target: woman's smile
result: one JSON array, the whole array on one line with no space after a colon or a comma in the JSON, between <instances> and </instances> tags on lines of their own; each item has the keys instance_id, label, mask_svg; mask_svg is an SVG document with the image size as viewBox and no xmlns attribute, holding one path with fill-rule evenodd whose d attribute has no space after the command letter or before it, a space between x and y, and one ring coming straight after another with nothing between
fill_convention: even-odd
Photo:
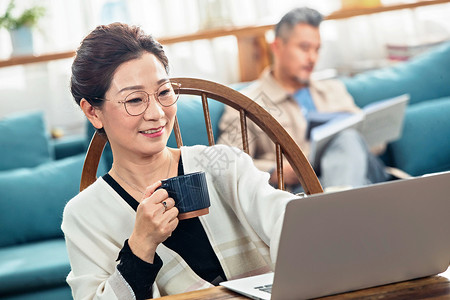
<instances>
[{"instance_id":1,"label":"woman's smile","mask_svg":"<svg viewBox=\"0 0 450 300\"><path fill-rule=\"evenodd\" d=\"M141 133L145 136L155 138L153 137L158 137L162 135L163 134L165 130L164 126L162 126L160 127L147 130L141 131L139 132Z\"/></svg>"}]
</instances>

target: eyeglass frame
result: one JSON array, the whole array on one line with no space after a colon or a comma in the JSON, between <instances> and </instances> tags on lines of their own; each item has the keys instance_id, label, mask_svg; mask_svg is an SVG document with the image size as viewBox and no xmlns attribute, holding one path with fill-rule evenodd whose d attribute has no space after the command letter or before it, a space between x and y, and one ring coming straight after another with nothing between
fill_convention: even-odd
<instances>
[{"instance_id":1,"label":"eyeglass frame","mask_svg":"<svg viewBox=\"0 0 450 300\"><path fill-rule=\"evenodd\" d=\"M168 83L175 85L179 88L181 88L181 83L173 82L171 80L167 80L159 85L155 93L149 93L143 90L140 90L134 91L129 94L125 97L125 99L129 97L131 95L138 92L142 92L146 94L147 96L146 106L144 110L140 113L135 115L129 113L126 106L127 100L114 100L103 98L97 97L89 98L92 99L106 101L114 102L119 103L123 103L125 111L131 116L139 116L145 113L149 106L150 100L150 96L153 96L158 103L162 106L165 107L169 107L173 105L178 101L180 93L178 92L176 95L176 99L173 103L169 105L165 105L161 103L157 95L159 91L160 88L164 85Z\"/></svg>"}]
</instances>

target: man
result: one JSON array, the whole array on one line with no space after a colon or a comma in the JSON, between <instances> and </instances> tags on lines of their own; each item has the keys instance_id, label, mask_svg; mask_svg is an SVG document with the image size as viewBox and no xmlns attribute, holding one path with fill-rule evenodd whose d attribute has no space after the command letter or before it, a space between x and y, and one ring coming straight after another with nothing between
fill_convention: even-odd
<instances>
[{"instance_id":1,"label":"man","mask_svg":"<svg viewBox=\"0 0 450 300\"><path fill-rule=\"evenodd\" d=\"M275 39L271 46L274 62L272 66L264 71L260 78L245 89L241 91L262 106L272 114L295 140L307 156L309 152L309 143L307 139L307 116L313 112L347 112L354 113L360 111L347 91L343 83L337 80L330 80L318 81L311 80L311 74L317 61L321 44L319 26L323 18L321 14L315 10L306 7L294 9L287 13L275 27ZM314 167L324 187L349 186L353 187L386 180L387 176L381 161L370 153L365 142L355 130L346 130L341 133L329 143L320 159L320 165ZM250 155L254 158L256 165L261 169L271 173L271 183L276 184L275 159L275 147L268 137L264 134L250 121L248 127ZM240 139L236 137L238 114L234 109L228 107L221 120L220 127L222 133L217 142L240 147ZM285 161L283 170L286 185L295 186L299 184L295 174L289 164Z\"/></svg>"}]
</instances>

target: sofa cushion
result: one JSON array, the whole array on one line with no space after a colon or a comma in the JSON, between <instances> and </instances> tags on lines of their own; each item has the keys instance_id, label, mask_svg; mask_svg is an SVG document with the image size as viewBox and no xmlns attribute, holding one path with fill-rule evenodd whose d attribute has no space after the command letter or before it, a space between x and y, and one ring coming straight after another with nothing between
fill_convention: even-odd
<instances>
[{"instance_id":1,"label":"sofa cushion","mask_svg":"<svg viewBox=\"0 0 450 300\"><path fill-rule=\"evenodd\" d=\"M177 111L177 117L180 125L180 129L183 141L183 145L187 146L198 145L208 145L208 141L205 122L203 115L203 111L201 98L197 96L182 95L177 102L178 106ZM219 122L224 110L224 103L209 99L208 104L213 131L216 141L219 135ZM173 131L168 142L169 147L176 147L176 142Z\"/></svg>"},{"instance_id":2,"label":"sofa cushion","mask_svg":"<svg viewBox=\"0 0 450 300\"><path fill-rule=\"evenodd\" d=\"M431 99L435 99L450 96L450 55L450 41L441 45L437 46L431 50L416 57L410 61L399 63L392 67L382 68L377 70L365 72L349 78L342 78L349 92L354 98L357 105L361 107L378 100L390 98L407 93L411 96L409 105Z\"/></svg>"},{"instance_id":3,"label":"sofa cushion","mask_svg":"<svg viewBox=\"0 0 450 300\"><path fill-rule=\"evenodd\" d=\"M50 161L52 157L49 144L49 136L47 133L43 113L39 111L33 111L35 112L19 113L6 117L0 120L0 171L24 167L34 167L46 162Z\"/></svg>"},{"instance_id":4,"label":"sofa cushion","mask_svg":"<svg viewBox=\"0 0 450 300\"><path fill-rule=\"evenodd\" d=\"M70 265L66 249L64 238L57 239L8 247L4 247L0 248L0 295L9 293L18 292L23 293L30 290L38 289L42 289L47 287L62 286L66 285L65 279L70 270Z\"/></svg>"},{"instance_id":5,"label":"sofa cushion","mask_svg":"<svg viewBox=\"0 0 450 300\"><path fill-rule=\"evenodd\" d=\"M388 150L395 166L414 176L422 175L428 173L450 170L450 157L449 153L450 145L450 97L446 97L409 106L406 112L402 137L389 145Z\"/></svg>"},{"instance_id":6,"label":"sofa cushion","mask_svg":"<svg viewBox=\"0 0 450 300\"><path fill-rule=\"evenodd\" d=\"M84 161L84 154L46 163L35 168L19 169L0 172L0 226L2 233L0 237L0 246L22 243L38 240L63 236L60 228L63 209L66 202L78 193L82 168ZM105 168L100 165L99 172L104 174Z\"/></svg>"}]
</instances>

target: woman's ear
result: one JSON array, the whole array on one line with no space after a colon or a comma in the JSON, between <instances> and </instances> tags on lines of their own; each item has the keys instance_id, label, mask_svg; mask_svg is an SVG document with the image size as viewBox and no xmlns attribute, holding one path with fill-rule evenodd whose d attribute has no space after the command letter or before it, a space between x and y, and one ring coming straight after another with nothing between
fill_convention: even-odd
<instances>
[{"instance_id":1,"label":"woman's ear","mask_svg":"<svg viewBox=\"0 0 450 300\"><path fill-rule=\"evenodd\" d=\"M98 113L100 111L90 104L87 100L83 98L80 102L80 107L88 119L92 124L95 128L100 129L104 126L103 125Z\"/></svg>"}]
</instances>

